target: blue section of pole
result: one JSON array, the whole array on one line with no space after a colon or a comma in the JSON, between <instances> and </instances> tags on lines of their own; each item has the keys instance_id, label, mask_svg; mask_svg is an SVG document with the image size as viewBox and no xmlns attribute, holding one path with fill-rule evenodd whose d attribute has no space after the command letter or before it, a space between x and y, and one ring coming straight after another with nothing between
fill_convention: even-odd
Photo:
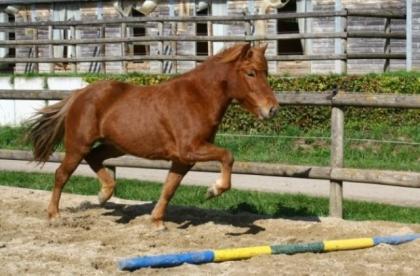
<instances>
[{"instance_id":1,"label":"blue section of pole","mask_svg":"<svg viewBox=\"0 0 420 276\"><path fill-rule=\"evenodd\" d=\"M119 261L118 265L121 270L127 270L131 271L142 268L151 267L169 267L176 266L180 265L184 263L195 264L199 264L213 262L214 258L214 252L210 250L205 251L191 252L187 252L172 254L153 256L147 256L137 257L126 259Z\"/></svg>"},{"instance_id":2,"label":"blue section of pole","mask_svg":"<svg viewBox=\"0 0 420 276\"><path fill-rule=\"evenodd\" d=\"M396 245L412 241L416 239L420 239L420 234L410 234L406 235L388 236L377 236L373 238L374 242L374 245L377 245L383 243L385 244Z\"/></svg>"}]
</instances>

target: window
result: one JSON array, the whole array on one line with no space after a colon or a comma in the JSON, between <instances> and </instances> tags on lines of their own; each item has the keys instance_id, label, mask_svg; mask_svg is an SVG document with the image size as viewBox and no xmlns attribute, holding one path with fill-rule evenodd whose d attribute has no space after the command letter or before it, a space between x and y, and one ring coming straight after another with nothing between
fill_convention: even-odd
<instances>
[{"instance_id":1,"label":"window","mask_svg":"<svg viewBox=\"0 0 420 276\"><path fill-rule=\"evenodd\" d=\"M196 44L196 55L199 56L208 56L209 54L209 45L208 41L197 41ZM204 22L198 22L200 23L196 23L196 35L199 36L208 36L208 23ZM196 13L197 16L206 16L210 14L209 7L206 8L198 11Z\"/></svg>"},{"instance_id":2,"label":"window","mask_svg":"<svg viewBox=\"0 0 420 276\"><path fill-rule=\"evenodd\" d=\"M6 47L0 47L0 58L12 58L16 57L16 49L13 47L8 48ZM0 22L8 22L12 23L15 22L15 14L8 13L4 12L0 12ZM15 34L14 29L11 29L9 33L6 29L5 31L0 31L0 39L3 40L15 40ZM5 72L9 73L14 71L14 68L15 64L13 63L0 63L0 72Z\"/></svg>"},{"instance_id":3,"label":"window","mask_svg":"<svg viewBox=\"0 0 420 276\"><path fill-rule=\"evenodd\" d=\"M16 49L14 48L9 48L9 51L8 56L11 57L16 57ZM15 21L15 15L8 14L8 20L10 23L14 23ZM16 32L12 31L10 33L9 31L8 39L11 40L15 40L15 33Z\"/></svg>"},{"instance_id":4,"label":"window","mask_svg":"<svg viewBox=\"0 0 420 276\"><path fill-rule=\"evenodd\" d=\"M139 43L133 43L132 47L131 52L134 55L139 55L143 56L149 54L149 45L147 45ZM133 33L133 37L137 37L146 36L146 27L142 26L137 26L139 27L133 27L132 29ZM144 15L140 12L134 9L132 11L132 16L135 17L143 17Z\"/></svg>"},{"instance_id":5,"label":"window","mask_svg":"<svg viewBox=\"0 0 420 276\"><path fill-rule=\"evenodd\" d=\"M289 54L298 55L303 55L303 48L302 43L300 39L290 39L288 40L281 40L277 41L277 55L285 55ZM299 33L299 25L297 19L278 19L277 22L277 33L282 34ZM282 8L277 10L279 13L296 12L297 8L296 4L296 0L291 0L287 5Z\"/></svg>"}]
</instances>

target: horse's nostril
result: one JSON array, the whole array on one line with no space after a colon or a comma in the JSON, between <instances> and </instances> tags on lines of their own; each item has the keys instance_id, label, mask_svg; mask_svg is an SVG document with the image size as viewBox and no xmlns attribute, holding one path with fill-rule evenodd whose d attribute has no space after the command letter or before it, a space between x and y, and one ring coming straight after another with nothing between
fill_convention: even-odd
<instances>
[{"instance_id":1,"label":"horse's nostril","mask_svg":"<svg viewBox=\"0 0 420 276\"><path fill-rule=\"evenodd\" d=\"M271 107L269 113L270 117L274 116L277 110L277 108L275 107Z\"/></svg>"}]
</instances>

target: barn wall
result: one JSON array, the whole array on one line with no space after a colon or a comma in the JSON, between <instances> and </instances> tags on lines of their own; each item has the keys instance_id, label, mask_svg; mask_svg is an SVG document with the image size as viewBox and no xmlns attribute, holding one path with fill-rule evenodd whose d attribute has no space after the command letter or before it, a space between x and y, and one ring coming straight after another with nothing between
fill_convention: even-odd
<instances>
[{"instance_id":1,"label":"barn wall","mask_svg":"<svg viewBox=\"0 0 420 276\"><path fill-rule=\"evenodd\" d=\"M366 11L383 9L392 10L405 11L405 0L389 0L385 1L375 0L342 0L343 8ZM352 38L348 40L348 53L383 53L385 43L385 39L364 39ZM348 73L352 73L359 74L371 72L382 72L385 60L350 60L348 63ZM348 22L348 30L384 31L384 19L367 18L351 17ZM314 53L321 54L334 53L334 41L331 39L322 39L318 40L314 40L312 45ZM323 18L321 19L313 19L313 32L334 32L334 18ZM326 73L335 71L334 61L312 61L312 73ZM335 0L313 0L313 7L314 11L334 11ZM405 41L399 40L391 40L391 52L405 52ZM391 20L391 31L403 31L405 27L405 20ZM390 66L390 70L400 70L405 68L405 60L392 60Z\"/></svg>"},{"instance_id":2,"label":"barn wall","mask_svg":"<svg viewBox=\"0 0 420 276\"><path fill-rule=\"evenodd\" d=\"M327 73L335 71L335 61L320 61L304 62L294 61L292 62L270 62L269 67L271 73L287 73L294 74L317 73ZM80 5L80 20L121 17L113 6L113 2L105 1L101 3L81 3L72 5ZM366 10L391 9L405 11L405 0L342 0L344 8ZM175 2L175 15L195 15L193 0L163 0L158 7L150 16L169 16L169 2ZM382 53L384 49L385 39L348 39L348 51L362 53ZM19 14L15 21L20 22L33 19L42 20L53 20L53 5L41 4L27 7L27 11ZM244 9L251 7L256 8L250 13L257 13L262 0L253 1L243 0L214 0L213 3L227 3L225 14L232 15L241 15ZM348 73L382 72L385 60L353 60L348 62ZM414 68L420 68L420 0L414 0L413 18L414 42ZM371 18L351 18L348 23L350 30L367 30L384 31L384 20ZM310 41L311 47L306 49L305 54L329 54L334 52L334 39L319 39ZM310 32L334 32L334 18L319 18L311 19ZM129 71L152 72L157 73L162 70L162 62L140 62L136 63L128 62L127 66ZM195 34L195 25L183 23L172 24L166 23L164 27L164 34ZM245 31L244 23L236 23L217 27L217 34L222 33L226 35L243 35ZM176 42L176 55L195 55L195 42ZM312 0L312 10L317 11L334 11L334 0ZM77 56L91 56L98 55L99 46L91 45L82 45L77 48ZM178 72L183 72L189 70L195 66L195 62L184 61L168 64ZM98 71L102 68L100 63L82 63L77 66L79 72ZM121 44L108 44L105 48L105 56L121 56ZM90 28L78 31L76 35L82 39L98 37L98 29ZM122 62L107 62L105 72L118 73L123 71ZM405 42L400 40L392 40L391 47L391 52L405 52ZM122 30L118 27L107 27L106 32L106 37L119 37ZM400 70L405 68L405 60L391 60L390 70ZM19 31L16 35L18 39L33 39L33 32L29 29ZM406 22L399 20L392 20L392 31L404 30ZM150 55L159 54L162 50L159 41L150 44ZM271 41L267 51L267 55L277 55L277 41ZM276 20L270 20L267 24L267 33L277 33ZM23 48L21 46L17 52L17 57L28 57L30 53L30 47ZM158 23L147 28L147 35L158 35ZM19 64L15 67L17 72L23 72L33 68L26 64ZM48 39L48 28L42 28L38 34L38 39ZM47 57L49 52L48 46L39 47L39 57ZM57 64L54 69L58 71L71 70L70 65ZM49 64L40 64L38 69L42 72L49 72ZM123 7L139 1L129 0L121 0ZM268 12L276 13L276 9L272 9ZM224 43L226 47L234 43ZM169 46L169 42L163 46ZM218 10L219 16L222 11Z\"/></svg>"}]
</instances>

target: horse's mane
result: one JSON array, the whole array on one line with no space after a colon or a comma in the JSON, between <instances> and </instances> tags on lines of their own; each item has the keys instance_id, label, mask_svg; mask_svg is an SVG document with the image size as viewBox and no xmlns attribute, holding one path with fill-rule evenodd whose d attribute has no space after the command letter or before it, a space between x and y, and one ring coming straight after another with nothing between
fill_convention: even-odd
<instances>
[{"instance_id":1,"label":"horse's mane","mask_svg":"<svg viewBox=\"0 0 420 276\"><path fill-rule=\"evenodd\" d=\"M205 68L207 68L213 64L218 63L227 63L232 62L238 59L240 57L243 47L247 44L243 43L238 43L240 44L235 44L234 46L227 48L225 48L215 55L208 57L206 60L196 67L185 73L177 76L171 79L172 80L176 80L187 76Z\"/></svg>"},{"instance_id":2,"label":"horse's mane","mask_svg":"<svg viewBox=\"0 0 420 276\"><path fill-rule=\"evenodd\" d=\"M172 79L174 80L188 76L198 71L204 70L209 68L213 68L212 65L217 64L225 64L233 62L240 58L244 49L247 45L247 43L239 43L227 48L225 48L215 55L209 57L203 62L195 68L185 73ZM262 62L258 59L253 57L252 62L259 68L266 69L266 62Z\"/></svg>"},{"instance_id":3,"label":"horse's mane","mask_svg":"<svg viewBox=\"0 0 420 276\"><path fill-rule=\"evenodd\" d=\"M244 47L248 46L247 45L246 43L240 43L242 44L237 44L229 48L227 48L223 50L219 53L209 58L208 59L205 63L213 63L211 62L220 63L228 63L233 62L239 59L243 53ZM249 60L251 62L258 68L262 70L266 70L267 66L266 61L264 57L262 51L262 56L258 54L257 55L255 54L250 57Z\"/></svg>"},{"instance_id":4,"label":"horse's mane","mask_svg":"<svg viewBox=\"0 0 420 276\"><path fill-rule=\"evenodd\" d=\"M228 63L237 60L240 56L243 49L243 47L247 44L242 43L241 44L237 44L231 47L223 49L222 51L210 58L209 59L209 60L218 62L223 63Z\"/></svg>"}]
</instances>

